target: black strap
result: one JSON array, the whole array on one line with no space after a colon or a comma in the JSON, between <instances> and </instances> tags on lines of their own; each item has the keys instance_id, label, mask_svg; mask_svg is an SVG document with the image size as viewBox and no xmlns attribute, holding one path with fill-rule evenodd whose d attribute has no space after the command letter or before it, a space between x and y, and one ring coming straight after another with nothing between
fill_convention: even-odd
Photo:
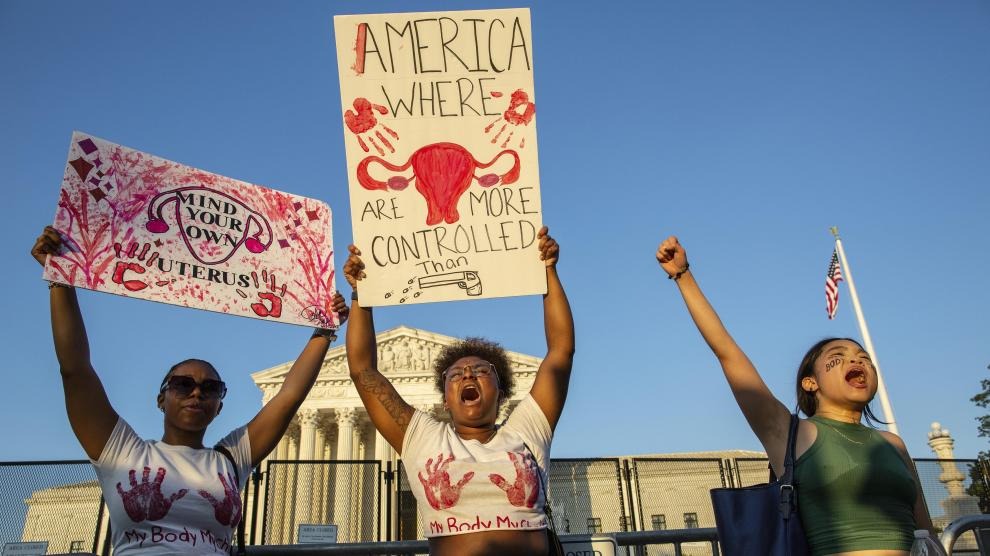
<instances>
[{"instance_id":1,"label":"black strap","mask_svg":"<svg viewBox=\"0 0 990 556\"><path fill-rule=\"evenodd\" d=\"M800 420L796 414L791 414L790 419L788 437L785 454L784 467L784 474L781 478L782 484L793 485L794 454L798 427Z\"/></svg>"},{"instance_id":2,"label":"black strap","mask_svg":"<svg viewBox=\"0 0 990 556\"><path fill-rule=\"evenodd\" d=\"M237 526L237 549L236 554L242 556L246 555L245 532L244 505L244 500L242 500L241 507L242 505L240 520ZM213 449L220 453L229 460L233 468L234 476L239 496L240 494L240 487L239 472L237 464L231 452L224 446L216 445Z\"/></svg>"},{"instance_id":3,"label":"black strap","mask_svg":"<svg viewBox=\"0 0 990 556\"><path fill-rule=\"evenodd\" d=\"M780 495L779 511L782 517L786 520L797 513L797 509L796 492L793 486L794 466L794 453L798 427L800 420L796 413L790 415L790 419L788 437L785 451L784 472L779 481ZM776 481L771 468L771 482Z\"/></svg>"},{"instance_id":4,"label":"black strap","mask_svg":"<svg viewBox=\"0 0 990 556\"><path fill-rule=\"evenodd\" d=\"M547 527L553 533L553 537L559 542L559 536L556 529L555 521L553 517L549 496L549 492L547 486L544 482L539 464L534 452L530 448L524 441L524 448L530 453L537 468L537 472L539 484L544 497L544 512L548 523ZM550 550L552 556L555 556L558 551L555 548L552 537L547 539L551 543ZM549 473L549 460L548 462L548 475Z\"/></svg>"}]
</instances>

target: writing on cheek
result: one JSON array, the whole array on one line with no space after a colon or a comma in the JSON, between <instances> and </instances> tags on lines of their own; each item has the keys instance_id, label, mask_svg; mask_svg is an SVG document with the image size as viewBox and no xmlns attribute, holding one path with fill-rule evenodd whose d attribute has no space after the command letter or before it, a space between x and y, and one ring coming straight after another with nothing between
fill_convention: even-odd
<instances>
[{"instance_id":1,"label":"writing on cheek","mask_svg":"<svg viewBox=\"0 0 990 556\"><path fill-rule=\"evenodd\" d=\"M827 360L825 367L825 371L828 372L834 368L841 364L842 360L841 358L834 358L828 361Z\"/></svg>"}]
</instances>

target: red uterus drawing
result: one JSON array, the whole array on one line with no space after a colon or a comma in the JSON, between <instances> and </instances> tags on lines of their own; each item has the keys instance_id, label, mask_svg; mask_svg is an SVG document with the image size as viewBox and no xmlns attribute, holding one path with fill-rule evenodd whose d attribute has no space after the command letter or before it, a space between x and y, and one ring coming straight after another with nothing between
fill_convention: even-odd
<instances>
[{"instance_id":1,"label":"red uterus drawing","mask_svg":"<svg viewBox=\"0 0 990 556\"><path fill-rule=\"evenodd\" d=\"M266 218L237 199L225 193L200 186L189 186L176 188L159 193L148 202L146 230L158 234L169 232L170 226L166 219L166 207L171 204L175 210L172 216L179 229L178 234L183 240L190 254L201 263L211 265L225 262L232 257L242 244L249 252L257 254L265 251L271 246L273 239L271 227Z\"/></svg>"},{"instance_id":2,"label":"red uterus drawing","mask_svg":"<svg viewBox=\"0 0 990 556\"><path fill-rule=\"evenodd\" d=\"M457 144L443 142L424 146L415 151L403 165L394 165L376 156L369 156L360 162L356 170L359 183L367 190L405 190L411 181L415 179L417 189L427 202L428 212L426 224L431 226L444 221L451 225L459 220L457 205L462 194L470 187L472 180L477 180L482 187L490 187L499 183L507 185L516 182L520 175L520 158L514 150L504 150L486 163L480 162L465 148ZM379 163L391 172L404 172L412 167L412 176L396 175L385 181L380 181L370 176L368 168L373 163ZM493 173L476 176L474 170L490 168L504 155L510 155L513 159L512 167L501 175Z\"/></svg>"}]
</instances>

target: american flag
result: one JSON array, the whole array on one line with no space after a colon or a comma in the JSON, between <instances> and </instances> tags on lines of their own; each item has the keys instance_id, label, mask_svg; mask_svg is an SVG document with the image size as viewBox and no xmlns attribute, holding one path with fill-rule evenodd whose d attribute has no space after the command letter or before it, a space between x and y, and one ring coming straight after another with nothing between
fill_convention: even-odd
<instances>
[{"instance_id":1,"label":"american flag","mask_svg":"<svg viewBox=\"0 0 990 556\"><path fill-rule=\"evenodd\" d=\"M827 272L825 282L825 290L826 306L829 320L834 319L837 310L838 302L838 283L843 280L842 273L837 253L834 249Z\"/></svg>"}]
</instances>

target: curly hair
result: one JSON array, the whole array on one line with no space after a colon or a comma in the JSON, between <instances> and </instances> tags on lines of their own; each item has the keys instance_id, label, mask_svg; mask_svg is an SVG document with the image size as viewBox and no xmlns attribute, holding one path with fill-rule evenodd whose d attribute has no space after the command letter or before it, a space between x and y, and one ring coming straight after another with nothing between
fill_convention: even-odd
<instances>
[{"instance_id":1,"label":"curly hair","mask_svg":"<svg viewBox=\"0 0 990 556\"><path fill-rule=\"evenodd\" d=\"M445 383L445 373L455 362L464 357L475 356L485 360L494 365L498 380L499 390L501 394L501 403L508 401L514 393L514 382L511 366L504 348L498 343L479 337L468 337L442 349L438 355L433 365L435 384L436 389L443 395Z\"/></svg>"},{"instance_id":2,"label":"curly hair","mask_svg":"<svg viewBox=\"0 0 990 556\"><path fill-rule=\"evenodd\" d=\"M797 403L799 410L809 417L815 415L817 408L817 400L814 393L805 391L802 386L802 380L807 377L814 377L814 364L824 350L825 346L834 341L850 341L866 351L856 339L841 337L827 337L814 344L805 354L798 368L796 384ZM868 404L864 409L863 414L868 425L876 428L876 423L889 424L877 417Z\"/></svg>"}]
</instances>

